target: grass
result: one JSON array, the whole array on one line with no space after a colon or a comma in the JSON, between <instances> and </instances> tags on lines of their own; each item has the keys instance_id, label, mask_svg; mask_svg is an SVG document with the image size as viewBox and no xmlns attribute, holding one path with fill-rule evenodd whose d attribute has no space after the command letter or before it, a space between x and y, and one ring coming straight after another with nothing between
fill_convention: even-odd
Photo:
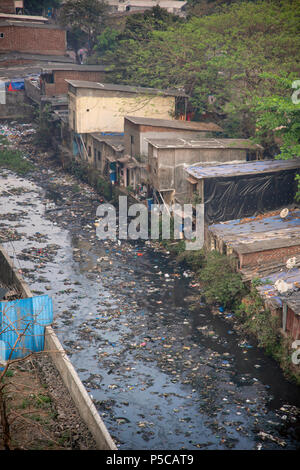
<instances>
[{"instance_id":1,"label":"grass","mask_svg":"<svg viewBox=\"0 0 300 470\"><path fill-rule=\"evenodd\" d=\"M25 160L20 151L15 149L11 149L9 143L5 137L0 136L0 168L3 168L11 170L19 174L23 175L33 170L33 166L29 161Z\"/></svg>"}]
</instances>

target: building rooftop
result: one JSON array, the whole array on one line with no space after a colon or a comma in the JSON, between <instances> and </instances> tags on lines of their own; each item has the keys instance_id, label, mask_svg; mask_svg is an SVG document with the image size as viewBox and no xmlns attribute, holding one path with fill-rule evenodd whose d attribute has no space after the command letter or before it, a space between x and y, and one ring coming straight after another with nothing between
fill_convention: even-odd
<instances>
[{"instance_id":1,"label":"building rooftop","mask_svg":"<svg viewBox=\"0 0 300 470\"><path fill-rule=\"evenodd\" d=\"M213 149L217 149L221 148L228 149L245 149L262 150L262 147L257 144L253 144L250 140L244 139L221 139L211 138L195 140L189 139L184 139L149 139L148 142L152 145L157 148L190 148Z\"/></svg>"},{"instance_id":2,"label":"building rooftop","mask_svg":"<svg viewBox=\"0 0 300 470\"><path fill-rule=\"evenodd\" d=\"M59 66L61 62L63 66L65 65L74 63L74 59L67 55L59 56L55 55L37 54L22 52L15 51L3 52L1 50L0 57L0 67L2 61L22 59L25 61L47 62L47 66L54 67ZM21 68L23 65L15 65L14 68L16 67ZM45 67L44 62L40 67Z\"/></svg>"},{"instance_id":3,"label":"building rooftop","mask_svg":"<svg viewBox=\"0 0 300 470\"><path fill-rule=\"evenodd\" d=\"M128 5L132 6L147 7L151 7L151 8L157 5L158 5L162 8L181 8L187 4L187 1L164 0L130 0L122 1L122 2L118 0L107 0L108 5L116 6L120 5L121 6L128 6Z\"/></svg>"},{"instance_id":4,"label":"building rooftop","mask_svg":"<svg viewBox=\"0 0 300 470\"><path fill-rule=\"evenodd\" d=\"M24 21L37 22L41 22L46 23L48 22L48 18L41 16L24 15L14 14L8 14L0 12L0 19L14 20L17 21L26 22Z\"/></svg>"},{"instance_id":5,"label":"building rooftop","mask_svg":"<svg viewBox=\"0 0 300 470\"><path fill-rule=\"evenodd\" d=\"M36 22L23 21L9 20L1 19L1 16L0 18L0 26L8 26L23 27L41 29L52 29L61 30L65 29L55 24L47 24Z\"/></svg>"},{"instance_id":6,"label":"building rooftop","mask_svg":"<svg viewBox=\"0 0 300 470\"><path fill-rule=\"evenodd\" d=\"M132 93L143 94L155 94L165 96L174 96L189 97L185 93L180 91L174 90L162 90L150 88L135 86L122 85L118 84L104 83L93 82L78 80L66 80L69 84L75 88L81 88L103 90L112 91L116 91Z\"/></svg>"},{"instance_id":7,"label":"building rooftop","mask_svg":"<svg viewBox=\"0 0 300 470\"><path fill-rule=\"evenodd\" d=\"M296 315L300 315L300 269L296 267L294 269L277 271L268 275L268 276L260 279L262 284L257 287L257 289L263 297L271 303L274 307L278 307L282 308L284 302L293 310ZM289 284L293 284L295 290L286 294L280 294L277 290L274 285L277 280L282 280Z\"/></svg>"},{"instance_id":8,"label":"building rooftop","mask_svg":"<svg viewBox=\"0 0 300 470\"><path fill-rule=\"evenodd\" d=\"M287 217L283 219L280 215L280 210L275 211L243 219L237 219L210 225L208 229L228 245L232 247L241 253L247 253L265 250L272 248L278 248L284 246L300 245L300 209L290 209Z\"/></svg>"},{"instance_id":9,"label":"building rooftop","mask_svg":"<svg viewBox=\"0 0 300 470\"><path fill-rule=\"evenodd\" d=\"M141 117L125 116L125 119L136 125L142 125L154 127L162 127L178 129L183 129L193 131L206 131L223 132L222 128L215 124L210 122L209 123L203 122L184 121L180 120L170 120L151 118Z\"/></svg>"},{"instance_id":10,"label":"building rooftop","mask_svg":"<svg viewBox=\"0 0 300 470\"><path fill-rule=\"evenodd\" d=\"M300 157L299 159L289 160L264 160L248 162L234 163L230 162L219 165L211 166L206 165L196 166L191 166L186 169L186 172L191 176L196 179L227 177L237 176L250 174L267 173L287 170L300 168ZM242 148L238 146L233 148ZM252 149L254 147L248 147Z\"/></svg>"},{"instance_id":11,"label":"building rooftop","mask_svg":"<svg viewBox=\"0 0 300 470\"><path fill-rule=\"evenodd\" d=\"M93 71L98 72L106 72L107 70L107 66L101 65L82 65L70 63L71 64L67 63L68 64L54 64L52 65L50 64L42 68L42 73L50 73L54 71L78 71L89 72Z\"/></svg>"},{"instance_id":12,"label":"building rooftop","mask_svg":"<svg viewBox=\"0 0 300 470\"><path fill-rule=\"evenodd\" d=\"M100 142L103 142L112 147L115 151L120 152L124 150L124 133L102 133L98 132L100 133L93 133L91 134L93 138Z\"/></svg>"}]
</instances>

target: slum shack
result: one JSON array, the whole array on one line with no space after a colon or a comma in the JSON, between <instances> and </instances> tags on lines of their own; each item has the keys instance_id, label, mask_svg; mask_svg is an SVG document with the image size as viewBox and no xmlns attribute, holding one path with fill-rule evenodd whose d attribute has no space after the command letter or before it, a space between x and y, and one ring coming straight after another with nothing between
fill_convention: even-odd
<instances>
[{"instance_id":1,"label":"slum shack","mask_svg":"<svg viewBox=\"0 0 300 470\"><path fill-rule=\"evenodd\" d=\"M206 247L211 250L216 250L224 254L233 254L237 260L237 267L241 272L245 281L271 273L285 267L287 259L296 255L300 254L300 209L291 208L284 218L281 210L263 213L256 216L249 217L227 221L206 226L205 231L205 237Z\"/></svg>"},{"instance_id":2,"label":"slum shack","mask_svg":"<svg viewBox=\"0 0 300 470\"><path fill-rule=\"evenodd\" d=\"M124 132L124 116L129 114L136 116L159 117L167 119L176 113L177 100L189 98L185 93L174 90L161 90L149 88L103 83L72 80L67 80L69 86L68 90L69 102L69 125L72 130L79 134L99 132Z\"/></svg>"},{"instance_id":3,"label":"slum shack","mask_svg":"<svg viewBox=\"0 0 300 470\"><path fill-rule=\"evenodd\" d=\"M41 95L52 96L63 94L67 94L68 90L68 83L65 81L68 79L81 80L95 82L105 81L108 72L106 67L101 65L89 65L67 64L57 64L45 67L41 70L40 81Z\"/></svg>"},{"instance_id":4,"label":"slum shack","mask_svg":"<svg viewBox=\"0 0 300 470\"><path fill-rule=\"evenodd\" d=\"M257 213L262 213L284 207L293 202L297 187L295 176L300 167L300 159L293 160L269 160L241 163L232 163L213 166L194 165L186 169L189 201L196 195L205 204L205 222L210 223L220 222L252 216Z\"/></svg>"},{"instance_id":5,"label":"slum shack","mask_svg":"<svg viewBox=\"0 0 300 470\"><path fill-rule=\"evenodd\" d=\"M86 160L88 164L96 169L109 181L114 184L120 178L117 174L117 160L123 156L124 147L123 143L124 137L122 133L113 133L109 134L99 133L93 133L91 134L85 134L83 141L84 143L84 149L81 145L81 152L82 156L86 156Z\"/></svg>"},{"instance_id":6,"label":"slum shack","mask_svg":"<svg viewBox=\"0 0 300 470\"><path fill-rule=\"evenodd\" d=\"M150 184L153 189L161 195L164 200L169 203L175 200L180 203L190 202L190 198L195 191L189 190L190 180L189 175L187 176L184 170L192 165L197 163L201 164L212 165L216 163L239 161L256 160L261 156L263 150L261 146L253 143L246 139L218 139L214 138L208 139L180 139L148 139L149 147L148 153L149 163L149 174Z\"/></svg>"},{"instance_id":7,"label":"slum shack","mask_svg":"<svg viewBox=\"0 0 300 470\"><path fill-rule=\"evenodd\" d=\"M179 120L163 119L135 116L125 116L124 120L125 148L125 153L140 159L148 156L148 139L153 139L157 138L162 139L177 139L182 138L195 140L210 137L223 132L222 128L216 124L211 122L195 122Z\"/></svg>"},{"instance_id":8,"label":"slum shack","mask_svg":"<svg viewBox=\"0 0 300 470\"><path fill-rule=\"evenodd\" d=\"M34 54L41 54L51 56L63 56L66 52L66 31L54 24L32 21L25 21L23 17L19 16L23 19L18 21L16 18L10 19L0 19L1 32L0 51L6 53L10 51L15 52L22 52Z\"/></svg>"},{"instance_id":9,"label":"slum shack","mask_svg":"<svg viewBox=\"0 0 300 470\"><path fill-rule=\"evenodd\" d=\"M123 13L129 12L134 13L143 12L154 7L159 3L160 8L164 9L170 13L178 16L185 17L186 15L186 11L187 1L169 0L161 0L158 2L155 0L128 0L124 1L116 0L106 0L110 8L110 13L112 14L116 12Z\"/></svg>"},{"instance_id":10,"label":"slum shack","mask_svg":"<svg viewBox=\"0 0 300 470\"><path fill-rule=\"evenodd\" d=\"M277 316L280 320L281 333L292 341L300 339L300 262L300 256L296 258L298 261L298 265L291 269L279 270L265 277L261 278L261 285L258 286L257 289L263 299L265 304L270 310L273 316Z\"/></svg>"}]
</instances>

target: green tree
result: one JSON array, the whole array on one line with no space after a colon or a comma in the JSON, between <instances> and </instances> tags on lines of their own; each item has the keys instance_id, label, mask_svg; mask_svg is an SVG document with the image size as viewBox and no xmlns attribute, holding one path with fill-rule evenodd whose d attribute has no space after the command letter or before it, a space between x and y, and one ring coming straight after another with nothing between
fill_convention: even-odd
<instances>
[{"instance_id":1,"label":"green tree","mask_svg":"<svg viewBox=\"0 0 300 470\"><path fill-rule=\"evenodd\" d=\"M259 142L266 147L273 150L273 154L276 158L287 159L300 157L300 101L299 97L300 93L300 80L293 80L280 77L270 74L264 75L273 85L274 92L268 96L262 98L257 96L254 102L254 107L256 115L256 137ZM297 176L298 184L298 192L296 198L300 202L300 175Z\"/></svg>"},{"instance_id":2,"label":"green tree","mask_svg":"<svg viewBox=\"0 0 300 470\"><path fill-rule=\"evenodd\" d=\"M109 8L108 4L104 1L84 0L66 0L59 12L59 20L62 25L74 32L80 30L87 34L88 53L90 54L96 42L96 37L100 34L104 27Z\"/></svg>"},{"instance_id":3,"label":"green tree","mask_svg":"<svg viewBox=\"0 0 300 470\"><path fill-rule=\"evenodd\" d=\"M280 70L283 77L300 74L300 37L298 33L300 26L300 3L295 0L281 2L265 1L235 3L223 6L219 11L211 15L202 17L192 17L189 21L172 25L168 24L166 28L153 29L146 34L141 34L121 37L118 45L113 52L109 51L104 59L115 66L113 79L119 82L147 86L184 88L190 97L198 119L204 113L212 113L224 119L224 125L228 136L237 137L249 137L255 133L255 110L252 98L269 96L273 89L274 84L264 76L266 72L271 73Z\"/></svg>"},{"instance_id":4,"label":"green tree","mask_svg":"<svg viewBox=\"0 0 300 470\"><path fill-rule=\"evenodd\" d=\"M168 29L168 27L175 26L183 23L185 21L183 19L173 14L168 12L164 9L157 5L151 9L147 10L143 13L137 13L132 15L127 18L124 30L120 35L120 40L127 40L131 39L136 40L144 40L150 38L153 31L163 31Z\"/></svg>"},{"instance_id":5,"label":"green tree","mask_svg":"<svg viewBox=\"0 0 300 470\"><path fill-rule=\"evenodd\" d=\"M115 52L115 48L117 47L118 43L118 39L120 32L115 29L106 27L102 33L97 37L97 41L94 47L94 62L101 62L103 55L109 52Z\"/></svg>"}]
</instances>

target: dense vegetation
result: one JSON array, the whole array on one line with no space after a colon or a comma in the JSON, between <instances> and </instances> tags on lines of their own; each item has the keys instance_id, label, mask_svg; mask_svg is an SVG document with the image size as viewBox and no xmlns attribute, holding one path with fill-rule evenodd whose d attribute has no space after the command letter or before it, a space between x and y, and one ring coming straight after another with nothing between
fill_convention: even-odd
<instances>
[{"instance_id":1,"label":"dense vegetation","mask_svg":"<svg viewBox=\"0 0 300 470\"><path fill-rule=\"evenodd\" d=\"M28 161L24 159L21 152L13 147L4 136L0 136L0 168L5 168L14 171L19 174L25 174L32 170L33 168L32 164Z\"/></svg>"},{"instance_id":2,"label":"dense vegetation","mask_svg":"<svg viewBox=\"0 0 300 470\"><path fill-rule=\"evenodd\" d=\"M109 64L112 70L112 80L116 82L164 88L170 87L183 88L189 93L196 119L212 118L219 121L225 130L225 137L254 137L265 146L267 155L283 154L284 158L299 156L300 135L299 128L300 100L292 100L292 95L298 92L296 80L300 78L300 4L297 0L273 1L265 0L256 2L237 2L223 5L218 12L214 1L214 13L199 17L192 13L186 21L167 13L158 7L144 13L129 16L123 32L106 27L98 37L92 61ZM194 2L194 6L203 7L204 2Z\"/></svg>"}]
</instances>

